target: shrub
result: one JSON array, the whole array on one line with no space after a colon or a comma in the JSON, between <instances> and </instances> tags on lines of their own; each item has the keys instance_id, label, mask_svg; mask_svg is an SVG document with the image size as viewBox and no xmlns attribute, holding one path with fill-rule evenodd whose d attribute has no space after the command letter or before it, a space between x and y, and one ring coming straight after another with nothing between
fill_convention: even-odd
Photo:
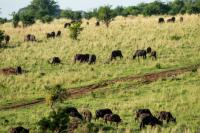
<instances>
[{"instance_id":1,"label":"shrub","mask_svg":"<svg viewBox=\"0 0 200 133\"><path fill-rule=\"evenodd\" d=\"M24 27L26 27L31 25L35 23L35 19L32 15L26 14L22 14L20 17L21 22L22 20L23 26Z\"/></svg>"},{"instance_id":2,"label":"shrub","mask_svg":"<svg viewBox=\"0 0 200 133\"><path fill-rule=\"evenodd\" d=\"M67 95L65 91L64 92L64 88L63 90L60 85L57 85L53 87L47 87L46 85L45 89L46 89L48 93L46 97L46 102L49 106L50 104L51 109L53 109L53 107L55 104L55 103L59 102L63 102L63 101L66 97Z\"/></svg>"},{"instance_id":3,"label":"shrub","mask_svg":"<svg viewBox=\"0 0 200 133\"><path fill-rule=\"evenodd\" d=\"M72 40L77 40L78 38L78 36L83 29L81 26L81 23L79 22L77 22L73 24L69 27L70 31L70 38L74 39Z\"/></svg>"},{"instance_id":4,"label":"shrub","mask_svg":"<svg viewBox=\"0 0 200 133\"><path fill-rule=\"evenodd\" d=\"M53 21L53 17L52 17L48 15L47 15L43 17L42 16L41 21L44 23L49 23Z\"/></svg>"},{"instance_id":5,"label":"shrub","mask_svg":"<svg viewBox=\"0 0 200 133\"><path fill-rule=\"evenodd\" d=\"M56 111L54 111L50 112L49 116L47 117L42 118L38 123L39 129L43 132L52 131L50 132L56 133L67 132L67 129L69 121L69 117L65 110L66 109L60 108Z\"/></svg>"},{"instance_id":6,"label":"shrub","mask_svg":"<svg viewBox=\"0 0 200 133\"><path fill-rule=\"evenodd\" d=\"M159 63L157 63L155 67L158 69L161 69L161 64Z\"/></svg>"},{"instance_id":7,"label":"shrub","mask_svg":"<svg viewBox=\"0 0 200 133\"><path fill-rule=\"evenodd\" d=\"M17 27L20 20L20 18L18 14L14 13L12 14L13 16L12 23L14 28L16 28Z\"/></svg>"},{"instance_id":8,"label":"shrub","mask_svg":"<svg viewBox=\"0 0 200 133\"><path fill-rule=\"evenodd\" d=\"M105 7L100 7L98 10L98 17L97 15L98 20L103 21L106 25L108 27L110 23L111 22L113 17L111 7L109 6L103 6Z\"/></svg>"}]
</instances>

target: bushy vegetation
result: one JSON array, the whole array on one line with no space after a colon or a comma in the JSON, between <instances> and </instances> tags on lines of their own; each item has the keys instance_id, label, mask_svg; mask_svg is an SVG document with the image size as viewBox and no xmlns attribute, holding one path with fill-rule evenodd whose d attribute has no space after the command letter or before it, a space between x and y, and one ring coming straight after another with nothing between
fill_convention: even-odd
<instances>
[{"instance_id":1,"label":"bushy vegetation","mask_svg":"<svg viewBox=\"0 0 200 133\"><path fill-rule=\"evenodd\" d=\"M109 6L105 6L97 8L91 11L86 12L84 11L74 11L70 9L63 10L62 11L54 0L33 0L30 5L26 7L19 10L18 13L13 16L13 20L14 27L15 27L19 19L16 17L21 15L20 20L23 21L24 12L26 15L31 16L36 20L38 19L45 23L47 22L47 23L51 22L54 18L66 18L74 20L79 20L83 18L89 19L93 17L102 20L108 25L111 19L117 16L122 16L126 17L130 15L135 16L142 15L146 16L159 15L166 15L189 14L196 14L200 13L200 1L198 0L176 0L168 2L155 1L150 3L141 3L136 6L132 6L124 7L120 6L113 8ZM31 21L30 23L33 23L32 19L27 19ZM25 21L25 25L27 25L27 21Z\"/></svg>"},{"instance_id":2,"label":"bushy vegetation","mask_svg":"<svg viewBox=\"0 0 200 133\"><path fill-rule=\"evenodd\" d=\"M80 22L76 22L74 23L69 27L70 33L70 37L71 39L76 40L78 39L78 36L83 29L81 26L81 23Z\"/></svg>"}]
</instances>

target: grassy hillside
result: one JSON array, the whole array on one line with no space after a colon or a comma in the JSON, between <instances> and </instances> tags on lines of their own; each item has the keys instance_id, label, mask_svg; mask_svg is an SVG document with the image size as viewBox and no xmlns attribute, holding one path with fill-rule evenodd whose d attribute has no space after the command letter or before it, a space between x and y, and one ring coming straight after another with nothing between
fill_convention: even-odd
<instances>
[{"instance_id":1,"label":"grassy hillside","mask_svg":"<svg viewBox=\"0 0 200 133\"><path fill-rule=\"evenodd\" d=\"M112 79L116 77L120 77L175 68L189 65L199 63L200 57L200 37L200 24L200 18L194 15L192 16L184 16L184 22L168 23L161 25L157 23L158 17L147 17L117 18L113 21L108 29L103 24L99 27L95 27L95 20L90 20L90 25L86 26L86 20L83 24L84 30L82 31L78 41L72 41L69 37L69 30L62 27L67 20L57 20L50 24L43 24L39 23L27 28L19 28L13 29L11 24L0 25L0 29L5 30L5 33L11 36L10 44L5 48L0 48L0 68L22 66L28 73L17 76L7 76L0 74L0 105L24 101L28 101L36 98L45 97L46 93L45 86L50 86L58 84L67 89L71 87L75 87L89 84L108 79ZM124 121L117 130L113 125L114 131L138 131L138 125L133 121L132 110L141 107L148 107L154 111L161 110L171 110L177 117L178 121L177 125L164 126L161 130L168 132L182 132L182 130L189 132L193 132L199 128L200 121L197 119L200 115L198 111L200 106L198 105L199 81L198 83L199 73L186 74L178 80L159 81L148 85L135 86L133 82L110 86L103 91L95 93L96 97L89 95L76 100L68 101L64 104L69 104L81 108L86 107L90 108L93 112L98 108L110 107L117 113L121 115ZM11 122L7 125L1 124L0 130L6 131L8 127L21 124L31 128L37 132L35 122L42 116L46 115L50 109L43 105L29 109L1 112L0 117L8 118ZM133 52L138 49L146 48L150 46L158 52L158 60L154 61L150 59L137 61L132 59ZM73 56L78 53L89 53L97 55L97 63L93 65L73 63ZM121 49L124 56L124 60L119 60L106 64L112 51L112 50ZM31 43L23 42L23 37L28 33L35 34L40 43ZM55 39L46 39L45 33L58 30L62 30L62 37ZM47 60L54 56L59 56L64 64L55 66L48 64ZM161 69L158 68L158 63L161 67Z\"/></svg>"}]
</instances>

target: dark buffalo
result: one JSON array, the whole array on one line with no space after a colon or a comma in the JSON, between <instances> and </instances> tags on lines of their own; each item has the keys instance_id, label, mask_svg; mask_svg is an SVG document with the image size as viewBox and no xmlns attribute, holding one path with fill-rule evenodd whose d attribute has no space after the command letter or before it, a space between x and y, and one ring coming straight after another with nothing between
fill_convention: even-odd
<instances>
[{"instance_id":1,"label":"dark buffalo","mask_svg":"<svg viewBox=\"0 0 200 133\"><path fill-rule=\"evenodd\" d=\"M170 22L174 23L176 20L176 18L174 17L171 18L167 20L168 24Z\"/></svg>"},{"instance_id":2,"label":"dark buffalo","mask_svg":"<svg viewBox=\"0 0 200 133\"><path fill-rule=\"evenodd\" d=\"M149 54L152 52L152 48L150 47L148 47L146 51L148 55Z\"/></svg>"},{"instance_id":3,"label":"dark buffalo","mask_svg":"<svg viewBox=\"0 0 200 133\"><path fill-rule=\"evenodd\" d=\"M85 62L89 62L90 56L89 54L76 54L74 58L74 59L75 64L77 60L78 61L81 63Z\"/></svg>"},{"instance_id":4,"label":"dark buffalo","mask_svg":"<svg viewBox=\"0 0 200 133\"><path fill-rule=\"evenodd\" d=\"M71 25L71 23L65 23L64 26L64 28L70 27Z\"/></svg>"},{"instance_id":5,"label":"dark buffalo","mask_svg":"<svg viewBox=\"0 0 200 133\"><path fill-rule=\"evenodd\" d=\"M183 17L180 17L180 22L183 22L184 18L183 20Z\"/></svg>"},{"instance_id":6,"label":"dark buffalo","mask_svg":"<svg viewBox=\"0 0 200 133\"><path fill-rule=\"evenodd\" d=\"M157 52L156 51L152 51L151 54L152 59L155 59L156 61L157 57Z\"/></svg>"},{"instance_id":7,"label":"dark buffalo","mask_svg":"<svg viewBox=\"0 0 200 133\"><path fill-rule=\"evenodd\" d=\"M136 50L135 55L134 53L133 58L134 60L137 56L139 60L139 57L143 57L143 59L147 59L146 58L147 53L146 50Z\"/></svg>"},{"instance_id":8,"label":"dark buffalo","mask_svg":"<svg viewBox=\"0 0 200 133\"><path fill-rule=\"evenodd\" d=\"M27 34L24 38L24 41L28 41L26 42L31 41L33 41L31 42L36 41L36 39L35 35L28 34L28 36Z\"/></svg>"},{"instance_id":9,"label":"dark buffalo","mask_svg":"<svg viewBox=\"0 0 200 133\"><path fill-rule=\"evenodd\" d=\"M16 69L16 74L22 74L22 69L19 65Z\"/></svg>"},{"instance_id":10,"label":"dark buffalo","mask_svg":"<svg viewBox=\"0 0 200 133\"><path fill-rule=\"evenodd\" d=\"M90 55L89 60L89 64L95 64L96 62L96 55Z\"/></svg>"},{"instance_id":11,"label":"dark buffalo","mask_svg":"<svg viewBox=\"0 0 200 133\"><path fill-rule=\"evenodd\" d=\"M85 23L88 25L89 25L89 22Z\"/></svg>"},{"instance_id":12,"label":"dark buffalo","mask_svg":"<svg viewBox=\"0 0 200 133\"><path fill-rule=\"evenodd\" d=\"M148 109L138 109L137 111L136 109L135 116L135 120L138 120L142 114L150 115L151 117L152 114L150 110Z\"/></svg>"},{"instance_id":13,"label":"dark buffalo","mask_svg":"<svg viewBox=\"0 0 200 133\"><path fill-rule=\"evenodd\" d=\"M114 50L116 51L112 51L111 56L111 62L114 58L115 59L118 57L123 58L122 52L119 50Z\"/></svg>"},{"instance_id":14,"label":"dark buffalo","mask_svg":"<svg viewBox=\"0 0 200 133\"><path fill-rule=\"evenodd\" d=\"M50 33L47 33L47 39L51 38L55 38L56 37L56 33L54 31Z\"/></svg>"},{"instance_id":15,"label":"dark buffalo","mask_svg":"<svg viewBox=\"0 0 200 133\"><path fill-rule=\"evenodd\" d=\"M10 128L9 131L9 133L29 133L29 129L24 129L26 128L20 126L15 128Z\"/></svg>"},{"instance_id":16,"label":"dark buffalo","mask_svg":"<svg viewBox=\"0 0 200 133\"><path fill-rule=\"evenodd\" d=\"M8 44L10 40L10 36L9 35L5 35L4 38L4 39L6 43L7 44Z\"/></svg>"},{"instance_id":17,"label":"dark buffalo","mask_svg":"<svg viewBox=\"0 0 200 133\"><path fill-rule=\"evenodd\" d=\"M107 123L107 121L110 121L110 123L115 122L118 126L118 122L119 123L122 121L119 115L115 114L105 114L104 117L105 122Z\"/></svg>"},{"instance_id":18,"label":"dark buffalo","mask_svg":"<svg viewBox=\"0 0 200 133\"><path fill-rule=\"evenodd\" d=\"M107 109L102 109L96 110L96 115L95 119L104 118L104 115L108 114L112 114L112 111L110 109L106 108Z\"/></svg>"},{"instance_id":19,"label":"dark buffalo","mask_svg":"<svg viewBox=\"0 0 200 133\"><path fill-rule=\"evenodd\" d=\"M95 26L100 26L100 22L98 20L95 24Z\"/></svg>"},{"instance_id":20,"label":"dark buffalo","mask_svg":"<svg viewBox=\"0 0 200 133\"><path fill-rule=\"evenodd\" d=\"M166 120L168 124L170 121L176 123L176 118L173 117L171 113L171 112L162 111L158 113L158 119L162 121Z\"/></svg>"},{"instance_id":21,"label":"dark buffalo","mask_svg":"<svg viewBox=\"0 0 200 133\"><path fill-rule=\"evenodd\" d=\"M61 31L59 30L56 35L56 37L60 37L61 35Z\"/></svg>"},{"instance_id":22,"label":"dark buffalo","mask_svg":"<svg viewBox=\"0 0 200 133\"><path fill-rule=\"evenodd\" d=\"M58 57L54 57L48 62L51 64L60 64L61 62L60 58Z\"/></svg>"},{"instance_id":23,"label":"dark buffalo","mask_svg":"<svg viewBox=\"0 0 200 133\"><path fill-rule=\"evenodd\" d=\"M83 120L83 117L82 116L75 107L69 107L65 109L65 111L68 115L72 117L76 117L82 120Z\"/></svg>"},{"instance_id":24,"label":"dark buffalo","mask_svg":"<svg viewBox=\"0 0 200 133\"><path fill-rule=\"evenodd\" d=\"M165 22L164 18L159 18L158 23L164 23Z\"/></svg>"},{"instance_id":25,"label":"dark buffalo","mask_svg":"<svg viewBox=\"0 0 200 133\"><path fill-rule=\"evenodd\" d=\"M152 127L157 125L161 125L162 127L163 124L164 123L155 117L151 115L146 114L142 114L142 116L141 114L139 120L140 118L140 130L144 128L145 128L146 125L151 125Z\"/></svg>"},{"instance_id":26,"label":"dark buffalo","mask_svg":"<svg viewBox=\"0 0 200 133\"><path fill-rule=\"evenodd\" d=\"M82 115L85 121L91 122L92 116L92 115L91 111L90 111L86 109L82 111Z\"/></svg>"}]
</instances>

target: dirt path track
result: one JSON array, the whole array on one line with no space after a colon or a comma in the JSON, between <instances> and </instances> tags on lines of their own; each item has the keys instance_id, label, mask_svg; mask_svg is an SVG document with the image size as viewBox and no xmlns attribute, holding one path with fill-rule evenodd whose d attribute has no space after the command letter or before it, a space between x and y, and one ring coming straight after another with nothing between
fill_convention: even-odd
<instances>
[{"instance_id":1,"label":"dirt path track","mask_svg":"<svg viewBox=\"0 0 200 133\"><path fill-rule=\"evenodd\" d=\"M83 95L98 89L101 88L105 87L109 85L114 84L118 82L132 81L136 80L134 81L140 80L145 83L146 82L153 82L163 78L174 77L178 75L186 72L191 71L195 68L199 67L200 65L200 64L196 65L195 65L187 67L171 70L164 71L160 72L150 73L142 75L130 76L118 78L116 78L112 80L107 80L97 83L86 86L74 88L68 89L67 92L69 94L68 99L75 98L77 98ZM30 107L36 105L41 104L45 102L45 98L39 98L41 99L37 99L30 102L22 103L18 103L2 106L0 106L0 111L12 109L16 109Z\"/></svg>"}]
</instances>

